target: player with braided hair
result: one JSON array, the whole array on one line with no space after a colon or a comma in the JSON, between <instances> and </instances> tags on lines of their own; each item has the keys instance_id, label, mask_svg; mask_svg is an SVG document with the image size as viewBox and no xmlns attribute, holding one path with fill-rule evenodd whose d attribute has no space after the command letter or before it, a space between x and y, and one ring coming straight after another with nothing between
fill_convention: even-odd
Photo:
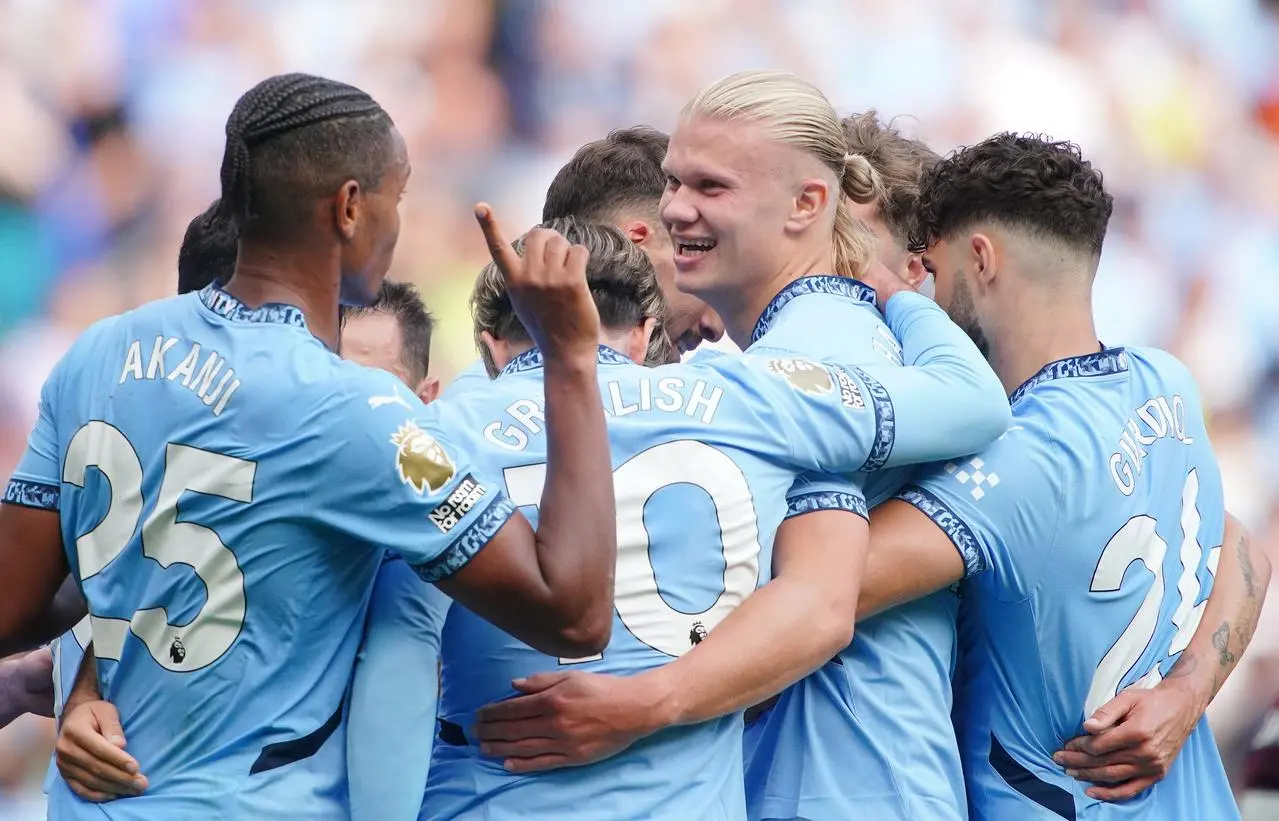
<instances>
[{"instance_id":1,"label":"player with braided hair","mask_svg":"<svg viewBox=\"0 0 1279 821\"><path fill-rule=\"evenodd\" d=\"M242 96L228 120L220 214L234 220L239 249L230 279L99 322L78 339L45 383L39 420L0 506L0 657L53 637L43 613L70 570L88 601L93 638L65 716L99 731L86 759L59 766L78 792L59 780L49 794L53 818L346 819L343 706L375 573L389 550L475 613L548 653L597 653L610 636L616 536L611 473L596 371L599 319L584 278L584 251L551 231L533 237L523 259L514 255L485 206L476 213L508 285L512 301L545 354L548 395L545 416L550 458L537 533L468 457L476 435L423 404L392 375L344 362L336 357L340 301L372 303L389 266L400 228L397 204L410 174L404 143L386 112L360 90L325 78L295 74L269 78ZM94 807L121 780L140 795Z\"/></svg>"}]
</instances>

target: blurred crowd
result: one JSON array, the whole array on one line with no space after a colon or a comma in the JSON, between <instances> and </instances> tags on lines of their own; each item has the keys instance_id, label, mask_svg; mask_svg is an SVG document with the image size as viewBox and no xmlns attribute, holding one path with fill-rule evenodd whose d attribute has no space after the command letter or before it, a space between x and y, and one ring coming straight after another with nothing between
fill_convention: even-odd
<instances>
[{"instance_id":1,"label":"blurred crowd","mask_svg":"<svg viewBox=\"0 0 1279 821\"><path fill-rule=\"evenodd\" d=\"M666 129L697 88L726 73L748 67L788 68L817 82L844 114L874 107L943 152L1001 130L1036 131L1075 141L1102 168L1117 204L1096 287L1097 317L1104 342L1168 347L1187 361L1199 379L1225 475L1228 506L1279 554L1279 111L1279 3L1243 0L655 0L619 4L590 0L37 0L0 0L0 477L7 476L23 449L43 378L77 333L97 319L174 291L176 250L187 222L217 196L224 121L238 95L267 75L296 69L363 86L392 114L408 143L413 169L392 278L417 282L440 321L432 359L444 380L474 358L465 299L485 251L469 214L473 201L488 199L512 228L536 222L547 182L577 146L619 126L643 123ZM1255 667L1241 672L1213 715L1225 745L1235 743L1279 686L1274 664L1279 626L1258 633ZM51 739L47 723L29 720L0 735L0 817L20 819Z\"/></svg>"}]
</instances>

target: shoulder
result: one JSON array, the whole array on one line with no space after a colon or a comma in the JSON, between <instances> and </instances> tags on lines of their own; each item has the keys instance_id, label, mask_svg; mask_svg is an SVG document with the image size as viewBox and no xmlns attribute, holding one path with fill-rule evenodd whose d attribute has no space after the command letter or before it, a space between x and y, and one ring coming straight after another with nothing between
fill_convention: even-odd
<instances>
[{"instance_id":1,"label":"shoulder","mask_svg":"<svg viewBox=\"0 0 1279 821\"><path fill-rule=\"evenodd\" d=\"M1035 495L1035 503L1042 502L1043 496L1056 494L1061 490L1062 464L1061 445L1057 435L1042 417L1021 418L1015 415L1011 426L999 439L982 451L971 456L934 465L918 473L914 483L930 491L970 498L977 503L990 497L992 501L1013 501Z\"/></svg>"},{"instance_id":2,"label":"shoulder","mask_svg":"<svg viewBox=\"0 0 1279 821\"><path fill-rule=\"evenodd\" d=\"M441 393L440 398L452 399L463 394L492 383L492 381L482 360L477 360L458 374Z\"/></svg>"}]
</instances>

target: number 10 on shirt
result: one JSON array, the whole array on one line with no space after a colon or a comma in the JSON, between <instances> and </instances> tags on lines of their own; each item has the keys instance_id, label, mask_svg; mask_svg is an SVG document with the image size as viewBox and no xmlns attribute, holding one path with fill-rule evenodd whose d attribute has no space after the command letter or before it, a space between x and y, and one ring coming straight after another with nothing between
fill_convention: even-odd
<instances>
[{"instance_id":1,"label":"number 10 on shirt","mask_svg":"<svg viewBox=\"0 0 1279 821\"><path fill-rule=\"evenodd\" d=\"M614 479L618 527L618 559L615 604L620 621L637 640L671 657L679 657L694 645L689 636L712 630L758 586L760 545L751 491L744 472L726 453L701 441L675 440L644 450L617 468ZM661 595L650 555L650 537L644 523L644 505L657 491L676 485L689 485L688 492L701 492L711 501L720 525L719 540L724 566L721 592L715 602L704 611L689 614L672 608ZM538 506L546 477L546 463L507 468L504 473L508 496L518 506ZM601 660L601 654L585 658L559 660L562 665ZM724 528L724 522L734 522L734 527ZM689 544L688 549L710 548Z\"/></svg>"}]
</instances>

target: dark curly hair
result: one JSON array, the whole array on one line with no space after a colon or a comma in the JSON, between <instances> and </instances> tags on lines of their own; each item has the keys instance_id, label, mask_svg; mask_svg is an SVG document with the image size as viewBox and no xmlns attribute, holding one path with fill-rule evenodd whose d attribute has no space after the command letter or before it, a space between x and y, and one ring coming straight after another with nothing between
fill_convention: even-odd
<instances>
[{"instance_id":1,"label":"dark curly hair","mask_svg":"<svg viewBox=\"0 0 1279 821\"><path fill-rule=\"evenodd\" d=\"M1047 236L1099 256L1113 207L1113 197L1105 191L1101 172L1084 159L1077 145L1040 136L1000 133L978 144L960 149L934 167L924 177L917 216L910 237L911 250L922 251L941 239L987 219Z\"/></svg>"}]
</instances>

